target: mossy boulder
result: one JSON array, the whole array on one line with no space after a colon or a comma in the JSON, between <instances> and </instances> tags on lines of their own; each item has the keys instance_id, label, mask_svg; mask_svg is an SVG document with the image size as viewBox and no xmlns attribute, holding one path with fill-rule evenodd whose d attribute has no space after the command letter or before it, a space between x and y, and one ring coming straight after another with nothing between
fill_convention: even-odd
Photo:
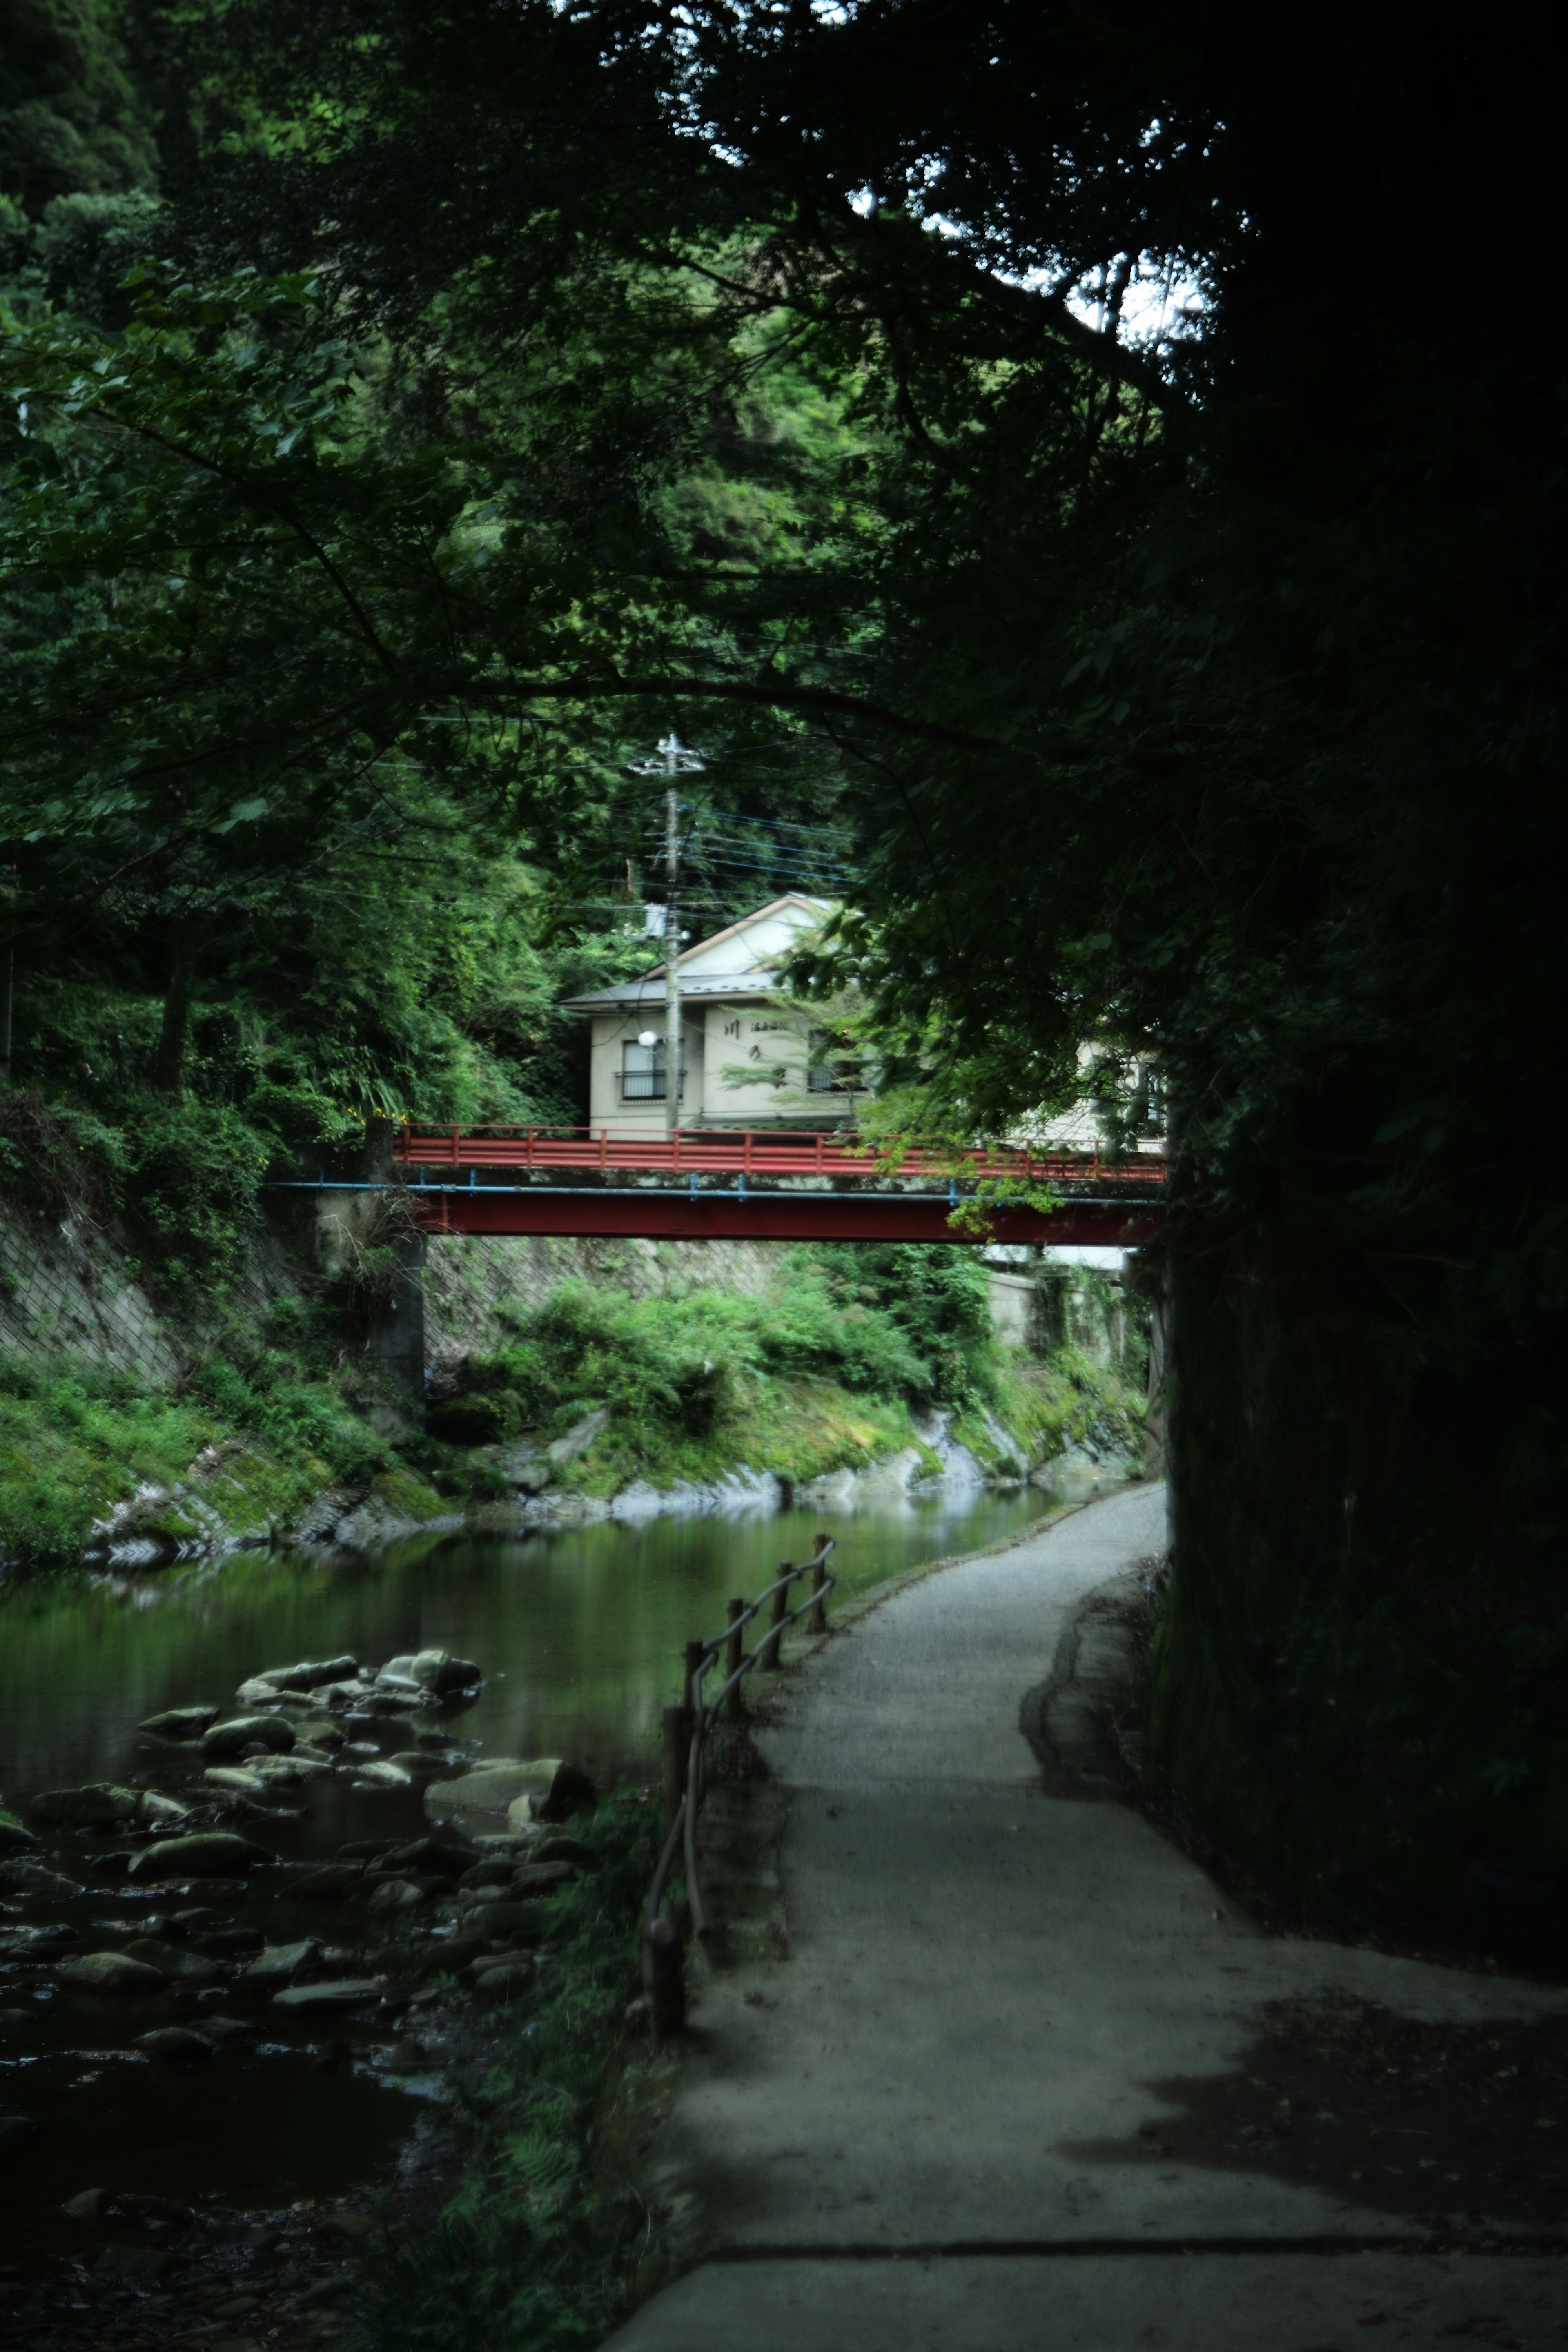
<instances>
[{"instance_id":1,"label":"mossy boulder","mask_svg":"<svg viewBox=\"0 0 1568 2352\"><path fill-rule=\"evenodd\" d=\"M236 1877L246 1875L252 1867L273 1859L264 1847L233 1832L211 1832L158 1841L142 1850L131 1862L128 1875L134 1879Z\"/></svg>"},{"instance_id":2,"label":"mossy boulder","mask_svg":"<svg viewBox=\"0 0 1568 2352\"><path fill-rule=\"evenodd\" d=\"M167 1980L162 1969L121 1951L99 1951L66 1960L59 1969L60 1979L74 1990L117 1996L143 1996L163 1991Z\"/></svg>"},{"instance_id":3,"label":"mossy boulder","mask_svg":"<svg viewBox=\"0 0 1568 2352\"><path fill-rule=\"evenodd\" d=\"M142 1732L168 1740L185 1741L199 1738L216 1719L220 1711L216 1706L191 1706L166 1710L142 1721L139 1727Z\"/></svg>"},{"instance_id":4,"label":"mossy boulder","mask_svg":"<svg viewBox=\"0 0 1568 2352\"><path fill-rule=\"evenodd\" d=\"M91 1784L75 1788L43 1791L33 1798L30 1809L34 1817L41 1822L75 1827L110 1827L136 1817L140 1808L139 1793L132 1789L109 1784Z\"/></svg>"},{"instance_id":5,"label":"mossy boulder","mask_svg":"<svg viewBox=\"0 0 1568 2352\"><path fill-rule=\"evenodd\" d=\"M202 1737L201 1746L204 1756L216 1762L240 1758L249 1746L261 1746L275 1754L287 1754L295 1748L297 1736L292 1724L280 1715L247 1716L212 1726Z\"/></svg>"}]
</instances>

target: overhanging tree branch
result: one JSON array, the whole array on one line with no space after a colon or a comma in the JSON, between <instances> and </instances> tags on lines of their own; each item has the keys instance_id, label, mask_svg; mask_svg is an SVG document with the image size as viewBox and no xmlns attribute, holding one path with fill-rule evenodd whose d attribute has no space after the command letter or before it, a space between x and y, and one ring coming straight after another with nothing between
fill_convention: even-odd
<instances>
[{"instance_id":1,"label":"overhanging tree branch","mask_svg":"<svg viewBox=\"0 0 1568 2352\"><path fill-rule=\"evenodd\" d=\"M765 707L814 710L858 719L909 738L988 754L1006 752L1011 747L1000 739L984 737L895 711L845 692L782 681L777 685L681 677L624 677L603 673L576 675L552 680L507 679L463 689L462 698L532 700L545 698L582 700L620 698L668 698L722 699Z\"/></svg>"}]
</instances>

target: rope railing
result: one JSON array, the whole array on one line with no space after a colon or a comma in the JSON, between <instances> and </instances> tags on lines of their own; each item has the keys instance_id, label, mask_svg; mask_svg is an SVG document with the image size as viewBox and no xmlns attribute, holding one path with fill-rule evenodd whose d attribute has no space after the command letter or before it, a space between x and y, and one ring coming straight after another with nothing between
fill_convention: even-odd
<instances>
[{"instance_id":1,"label":"rope railing","mask_svg":"<svg viewBox=\"0 0 1568 2352\"><path fill-rule=\"evenodd\" d=\"M826 1599L837 1582L826 1567L837 1540L826 1534L816 1537L813 1559L799 1566L785 1562L779 1577L751 1601L731 1601L724 1634L686 1644L682 1706L664 1711L664 1792L667 1831L644 1914L644 1972L656 2029L661 2035L678 2028L684 2015L680 1933L661 1908L676 1855L679 1852L692 1929L699 1937L707 1933L708 1923L698 1869L697 1827L706 1787L706 1742L748 1674L778 1669L783 1634L803 1617L809 1617L812 1633L826 1632ZM743 1630L772 1602L767 1632L752 1650L742 1648ZM726 1676L714 1696L704 1702L703 1684L722 1654ZM787 1605L792 1589L807 1574L812 1580L808 1598L793 1611Z\"/></svg>"}]
</instances>

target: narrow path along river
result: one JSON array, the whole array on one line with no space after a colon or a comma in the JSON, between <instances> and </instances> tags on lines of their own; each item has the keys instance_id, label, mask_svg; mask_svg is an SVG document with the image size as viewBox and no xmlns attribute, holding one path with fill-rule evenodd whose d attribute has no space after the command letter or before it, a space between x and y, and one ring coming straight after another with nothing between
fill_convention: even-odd
<instances>
[{"instance_id":1,"label":"narrow path along river","mask_svg":"<svg viewBox=\"0 0 1568 2352\"><path fill-rule=\"evenodd\" d=\"M1151 1486L1110 1496L1003 1551L912 1581L851 1622L787 1675L757 1739L774 1777L736 1792L745 1816L776 1822L775 1907L768 1934L724 1946L721 1872L706 1879L721 1958L703 1988L681 2085L648 2160L705 2217L696 2267L651 2300L612 2340L616 2352L1342 2352L1369 2340L1445 2352L1455 2338L1532 2352L1563 2346L1568 2285L1555 2139L1564 2117L1534 2095L1499 2116L1508 2081L1559 2048L1568 1992L1322 1940L1267 1934L1139 1812L1064 1773L1048 1787L1029 1737L1032 1697L1068 1675L1065 1642L1088 1598L1163 1548L1163 1494ZM1436 2042L1465 2075L1444 2098L1401 2063L1401 2051ZM1371 2052L1336 2026L1353 2017L1372 2034Z\"/></svg>"},{"instance_id":2,"label":"narrow path along river","mask_svg":"<svg viewBox=\"0 0 1568 2352\"><path fill-rule=\"evenodd\" d=\"M564 1756L602 1786L652 1774L660 1709L676 1696L681 1643L722 1626L727 1599L760 1589L785 1559L808 1559L818 1525L832 1527L842 1593L863 1590L912 1564L1007 1539L1052 1507L1040 1492L936 1496L857 1516L807 1513L586 1527L511 1539L425 1538L376 1556L241 1555L182 1570L109 1575L82 1571L14 1584L0 1598L0 1793L25 1822L38 1792L106 1782L180 1796L200 1789L204 1758L147 1744L136 1727L164 1709L204 1704L229 1710L239 1684L266 1668L352 1654L363 1665L433 1647L478 1662L487 1678L476 1699L436 1718L452 1744L475 1756ZM363 1765L409 1746L407 1721L353 1724L355 1755L303 1786L247 1805L237 1825L279 1864L181 1900L215 1916L179 1932L216 1961L216 1980L127 2001L73 1991L58 1973L69 1953L114 1948L163 1928L170 1895L142 1891L111 1859L124 1834L33 1822L41 1842L25 1858L58 1882L33 1885L1 1854L0 1972L0 2111L19 2120L5 2146L8 2254L46 2263L76 2244L63 2202L92 2186L195 2203L278 2206L390 2179L440 2085L400 2071L389 2026L374 2016L266 2024L196 2074L151 2065L137 2038L166 2023L196 2025L236 2009L236 1974L263 1939L345 1938L344 1911L290 1899L289 1884L353 1841L418 1837L426 1827L419 1786L378 1787L363 1779Z\"/></svg>"}]
</instances>

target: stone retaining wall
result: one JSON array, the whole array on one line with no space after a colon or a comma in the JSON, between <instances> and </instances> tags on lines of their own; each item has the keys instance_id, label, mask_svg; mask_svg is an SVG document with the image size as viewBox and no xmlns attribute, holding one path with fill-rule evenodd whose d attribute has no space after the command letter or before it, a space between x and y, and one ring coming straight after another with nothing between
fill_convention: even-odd
<instances>
[{"instance_id":1,"label":"stone retaining wall","mask_svg":"<svg viewBox=\"0 0 1568 2352\"><path fill-rule=\"evenodd\" d=\"M73 1221L64 1223L37 1212L0 1215L0 1356L43 1371L58 1370L74 1360L126 1374L150 1387L168 1385L180 1370L180 1357L127 1256L100 1232Z\"/></svg>"}]
</instances>

